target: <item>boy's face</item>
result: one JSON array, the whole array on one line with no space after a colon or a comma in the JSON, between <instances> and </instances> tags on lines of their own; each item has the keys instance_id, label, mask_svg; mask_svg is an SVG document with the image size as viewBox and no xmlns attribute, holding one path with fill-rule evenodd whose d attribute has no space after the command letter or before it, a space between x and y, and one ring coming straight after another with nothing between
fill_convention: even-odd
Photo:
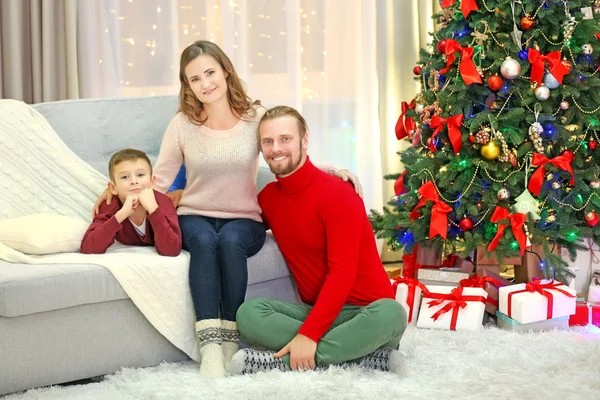
<instances>
[{"instance_id":1,"label":"boy's face","mask_svg":"<svg viewBox=\"0 0 600 400\"><path fill-rule=\"evenodd\" d=\"M280 177L285 177L290 175L298 169L306 158L308 143L308 134L307 132L301 140L297 120L290 116L286 116L264 121L260 126L260 144L262 153L265 160L274 174Z\"/></svg>"},{"instance_id":2,"label":"boy's face","mask_svg":"<svg viewBox=\"0 0 600 400\"><path fill-rule=\"evenodd\" d=\"M150 167L146 161L141 159L123 161L113 167L113 177L114 181L109 182L109 187L113 195L117 195L123 203L128 195L133 195L138 196L143 189L154 188L156 178L150 174Z\"/></svg>"}]
</instances>

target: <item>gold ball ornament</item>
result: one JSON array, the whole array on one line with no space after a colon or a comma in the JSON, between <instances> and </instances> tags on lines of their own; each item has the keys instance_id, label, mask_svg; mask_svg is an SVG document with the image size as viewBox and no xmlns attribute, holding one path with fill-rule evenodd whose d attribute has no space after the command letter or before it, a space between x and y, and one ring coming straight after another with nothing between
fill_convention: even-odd
<instances>
[{"instance_id":1,"label":"gold ball ornament","mask_svg":"<svg viewBox=\"0 0 600 400\"><path fill-rule=\"evenodd\" d=\"M497 159L500 154L500 147L495 141L491 141L481 147L481 154L485 159L489 160L493 160Z\"/></svg>"}]
</instances>

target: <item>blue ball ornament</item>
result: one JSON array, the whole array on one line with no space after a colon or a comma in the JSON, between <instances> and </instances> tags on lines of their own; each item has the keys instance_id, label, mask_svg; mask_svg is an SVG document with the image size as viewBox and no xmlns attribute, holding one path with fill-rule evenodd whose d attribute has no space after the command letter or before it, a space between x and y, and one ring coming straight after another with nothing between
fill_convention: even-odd
<instances>
[{"instance_id":1,"label":"blue ball ornament","mask_svg":"<svg viewBox=\"0 0 600 400\"><path fill-rule=\"evenodd\" d=\"M560 84L556 78L550 73L547 73L544 78L543 81L544 84L550 89L555 89L559 87L561 85Z\"/></svg>"}]
</instances>

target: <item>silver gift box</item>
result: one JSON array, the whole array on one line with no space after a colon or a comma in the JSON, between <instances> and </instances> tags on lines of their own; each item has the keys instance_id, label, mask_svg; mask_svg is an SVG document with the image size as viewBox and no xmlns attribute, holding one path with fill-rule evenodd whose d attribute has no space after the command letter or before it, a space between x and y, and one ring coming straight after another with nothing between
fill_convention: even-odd
<instances>
[{"instance_id":1,"label":"silver gift box","mask_svg":"<svg viewBox=\"0 0 600 400\"><path fill-rule=\"evenodd\" d=\"M451 286L458 286L458 283L463 279L468 279L472 275L471 273L461 272L459 268L442 268L438 269L428 268L420 268L417 274L418 280L426 284L428 284L423 281L431 281L444 282L454 284L456 284Z\"/></svg>"}]
</instances>

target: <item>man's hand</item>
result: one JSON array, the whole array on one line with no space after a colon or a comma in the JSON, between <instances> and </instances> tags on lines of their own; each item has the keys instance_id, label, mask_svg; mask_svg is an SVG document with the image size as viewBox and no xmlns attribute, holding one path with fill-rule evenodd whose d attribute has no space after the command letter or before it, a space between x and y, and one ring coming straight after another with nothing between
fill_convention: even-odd
<instances>
[{"instance_id":1,"label":"man's hand","mask_svg":"<svg viewBox=\"0 0 600 400\"><path fill-rule=\"evenodd\" d=\"M363 189L358 177L350 172L350 171L346 169L343 169L337 172L337 176L343 180L346 181L350 180L350 181L353 185L355 188L356 193L362 198L363 198Z\"/></svg>"},{"instance_id":2,"label":"man's hand","mask_svg":"<svg viewBox=\"0 0 600 400\"><path fill-rule=\"evenodd\" d=\"M180 190L176 190L171 192L166 193L166 196L170 198L172 200L175 207L176 209L180 201L183 191L181 188Z\"/></svg>"},{"instance_id":3,"label":"man's hand","mask_svg":"<svg viewBox=\"0 0 600 400\"><path fill-rule=\"evenodd\" d=\"M140 193L138 198L139 202L144 209L150 214L154 213L158 207L153 189L149 188L144 190Z\"/></svg>"},{"instance_id":4,"label":"man's hand","mask_svg":"<svg viewBox=\"0 0 600 400\"><path fill-rule=\"evenodd\" d=\"M134 196L130 195L126 199L122 207L115 215L118 222L121 223L126 219L133 215L139 206L138 196Z\"/></svg>"},{"instance_id":5,"label":"man's hand","mask_svg":"<svg viewBox=\"0 0 600 400\"><path fill-rule=\"evenodd\" d=\"M108 206L111 202L113 195L110 190L110 189L107 188L100 196L95 203L92 212L92 217L95 217L99 212L100 205L106 200L106 203Z\"/></svg>"},{"instance_id":6,"label":"man's hand","mask_svg":"<svg viewBox=\"0 0 600 400\"><path fill-rule=\"evenodd\" d=\"M301 334L297 334L292 341L291 341L282 349L278 353L274 354L274 358L279 358L289 353L290 355L290 366L292 370L306 370L315 368L315 356L317 347L317 343L311 339Z\"/></svg>"}]
</instances>

